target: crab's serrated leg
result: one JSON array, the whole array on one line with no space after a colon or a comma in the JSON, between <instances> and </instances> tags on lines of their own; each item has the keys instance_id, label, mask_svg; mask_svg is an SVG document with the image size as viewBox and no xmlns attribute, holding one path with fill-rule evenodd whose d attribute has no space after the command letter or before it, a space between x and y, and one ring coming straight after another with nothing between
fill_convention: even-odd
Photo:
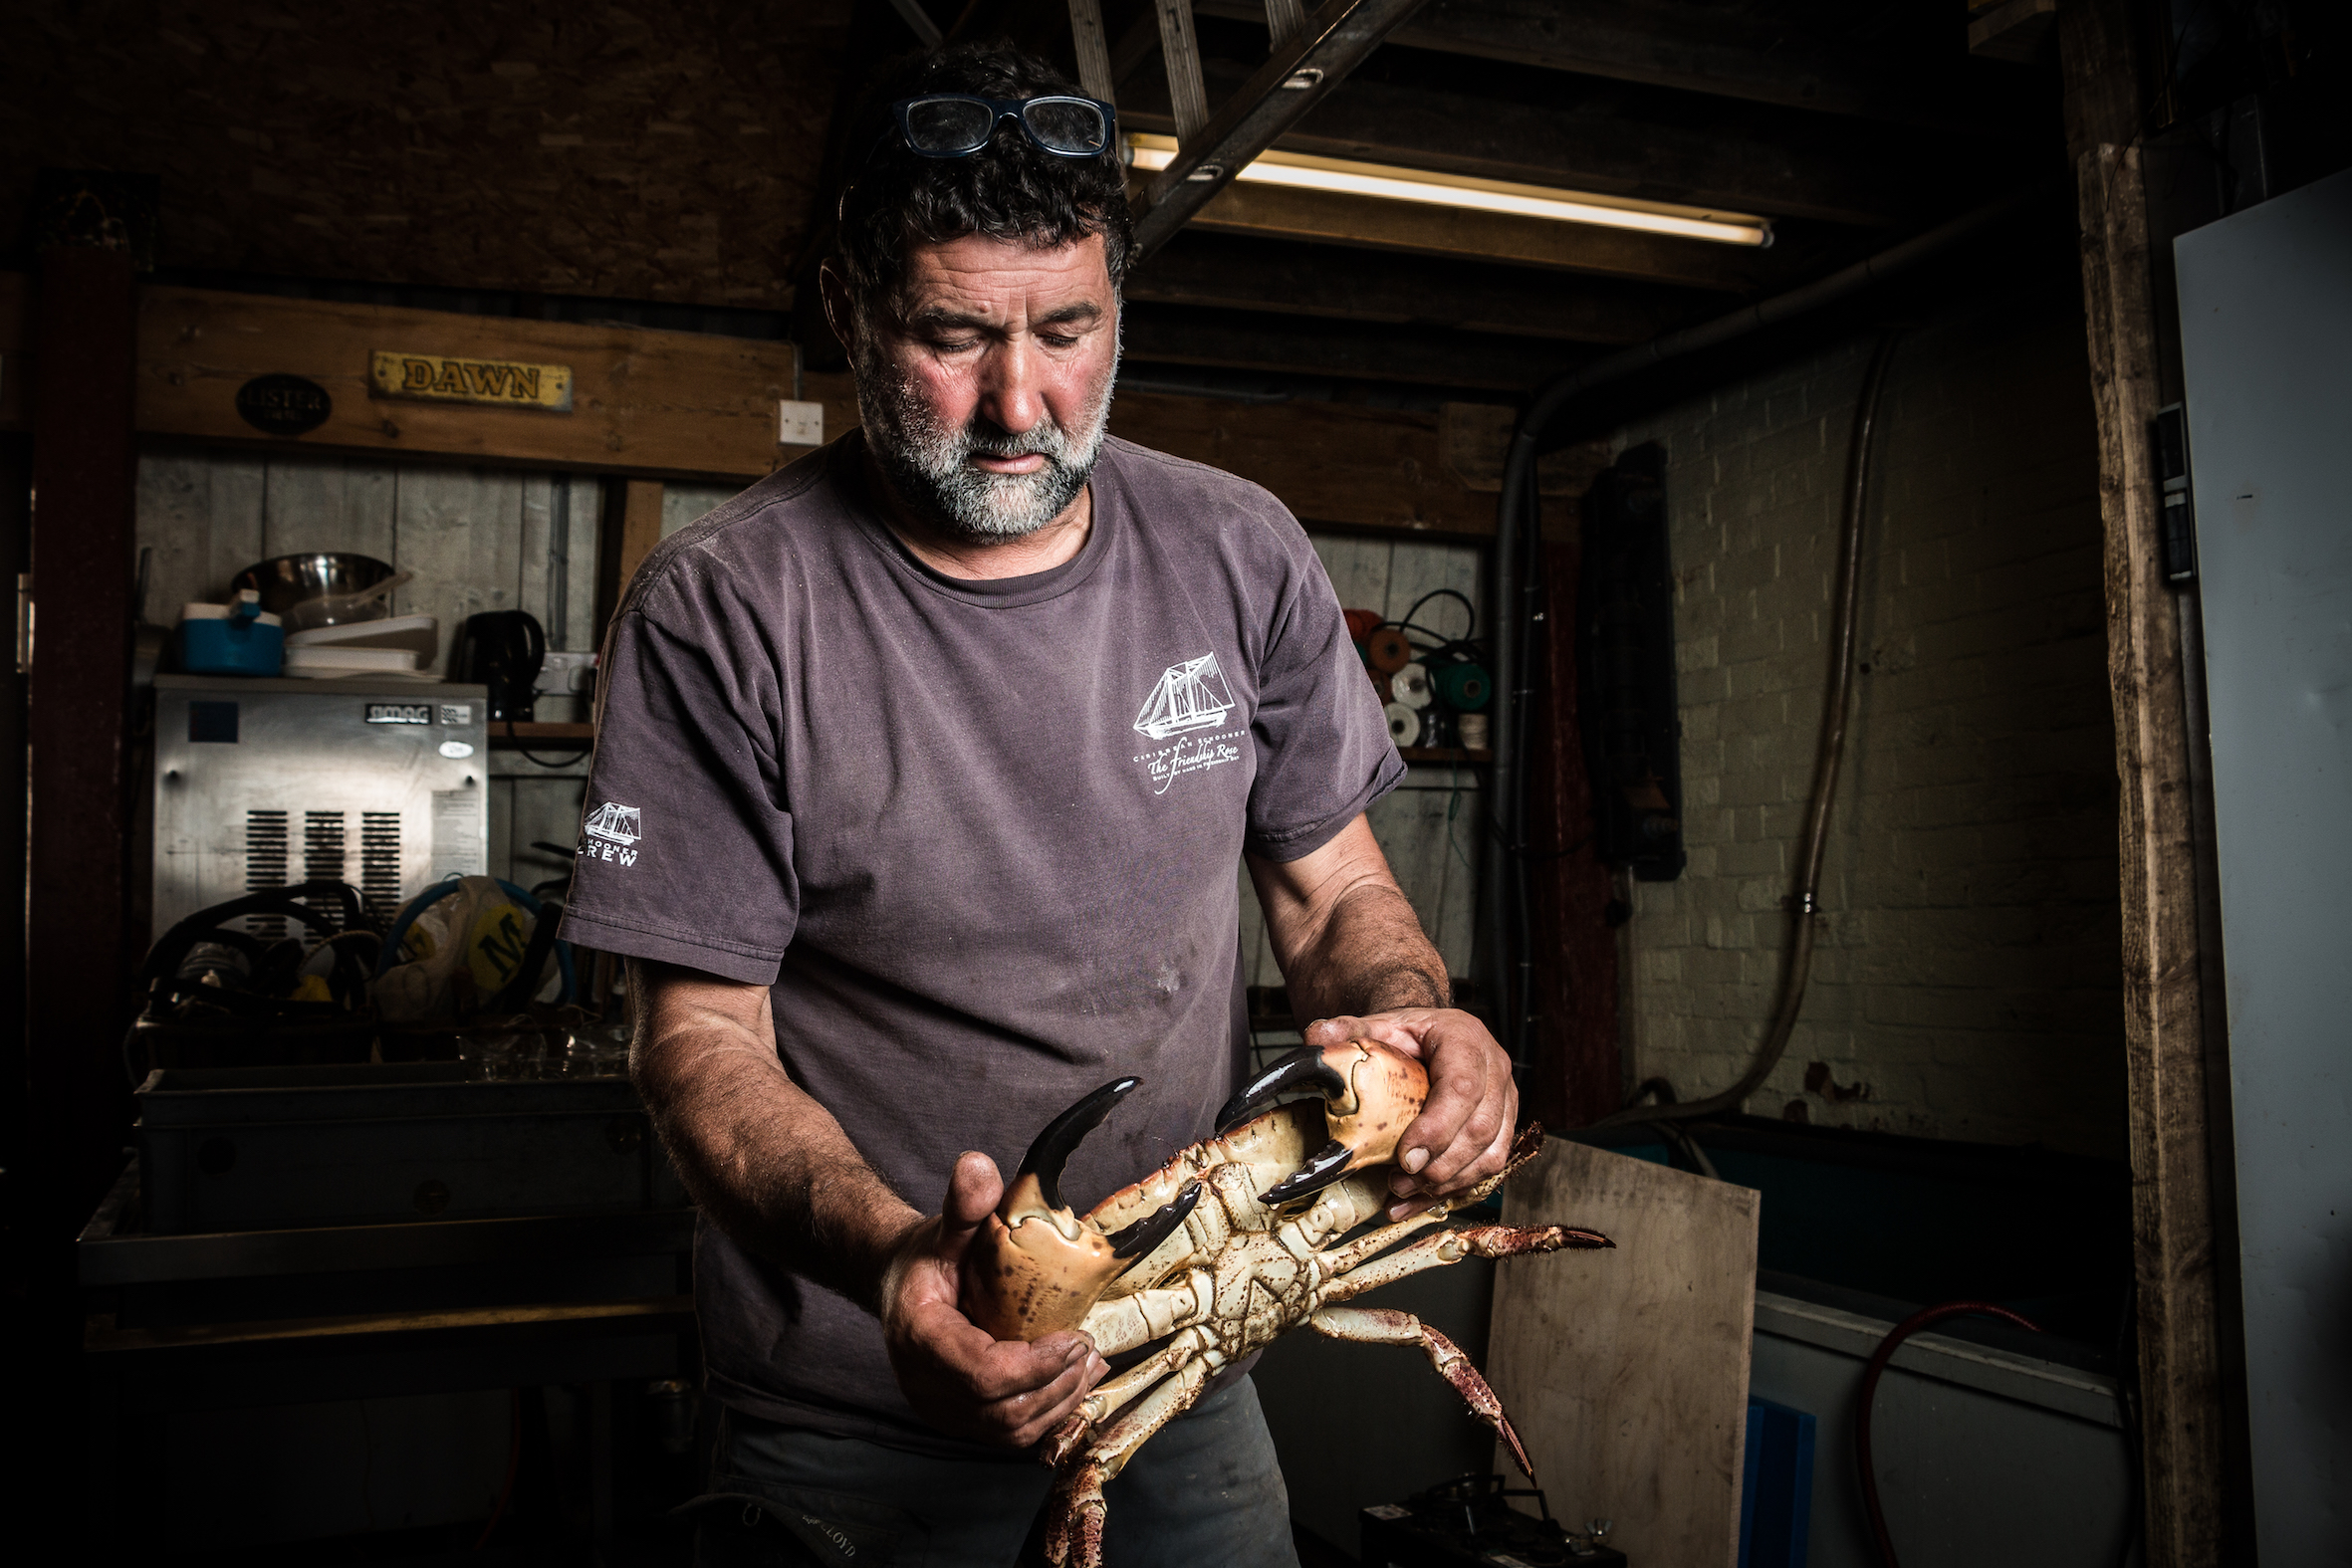
<instances>
[{"instance_id":1,"label":"crab's serrated leg","mask_svg":"<svg viewBox=\"0 0 2352 1568\"><path fill-rule=\"evenodd\" d=\"M1448 1338L1407 1312L1383 1309L1327 1307L1312 1313L1307 1322L1317 1332L1331 1338L1364 1343L1416 1345L1424 1350L1434 1367L1458 1392L1475 1415L1495 1430L1510 1450L1520 1469L1533 1484L1534 1476L1526 1451L1497 1397L1480 1372Z\"/></svg>"},{"instance_id":2,"label":"crab's serrated leg","mask_svg":"<svg viewBox=\"0 0 2352 1568\"><path fill-rule=\"evenodd\" d=\"M1323 1257L1326 1264L1343 1272L1383 1251L1407 1235L1447 1220L1489 1197L1510 1175L1541 1152L1542 1134L1538 1125L1530 1124L1519 1131L1504 1168L1469 1190L1439 1201L1416 1215L1374 1231ZM1366 1217L1387 1201L1385 1186L1370 1196Z\"/></svg>"},{"instance_id":3,"label":"crab's serrated leg","mask_svg":"<svg viewBox=\"0 0 2352 1568\"><path fill-rule=\"evenodd\" d=\"M1324 1303L1339 1303L1426 1268L1449 1265L1472 1255L1492 1258L1569 1248L1608 1248L1615 1244L1599 1232L1557 1226L1519 1229L1494 1224L1458 1228L1419 1239L1398 1250L1375 1258L1331 1280L1321 1293Z\"/></svg>"},{"instance_id":4,"label":"crab's serrated leg","mask_svg":"<svg viewBox=\"0 0 2352 1568\"><path fill-rule=\"evenodd\" d=\"M1211 1375L1225 1364L1224 1356L1209 1350L1185 1362L1085 1448L1079 1461L1063 1469L1047 1504L1049 1520L1044 1541L1046 1559L1055 1568L1100 1568L1100 1547L1104 1516L1103 1485L1115 1478L1138 1448L1196 1401Z\"/></svg>"},{"instance_id":5,"label":"crab's serrated leg","mask_svg":"<svg viewBox=\"0 0 2352 1568\"><path fill-rule=\"evenodd\" d=\"M1448 1211L1441 1206L1379 1229L1322 1254L1321 1262L1326 1269L1344 1273L1386 1250L1408 1235L1441 1223L1448 1218Z\"/></svg>"},{"instance_id":6,"label":"crab's serrated leg","mask_svg":"<svg viewBox=\"0 0 2352 1568\"><path fill-rule=\"evenodd\" d=\"M1099 1568L1105 1509L1102 1493L1103 1477L1100 1466L1089 1460L1073 1465L1059 1475L1046 1505L1050 1515L1042 1543L1044 1559L1053 1568Z\"/></svg>"},{"instance_id":7,"label":"crab's serrated leg","mask_svg":"<svg viewBox=\"0 0 2352 1568\"><path fill-rule=\"evenodd\" d=\"M1195 1328L1181 1332L1149 1357L1097 1386L1047 1439L1046 1456L1048 1461L1058 1465L1086 1441L1090 1433L1160 1378L1215 1344L1205 1329Z\"/></svg>"}]
</instances>

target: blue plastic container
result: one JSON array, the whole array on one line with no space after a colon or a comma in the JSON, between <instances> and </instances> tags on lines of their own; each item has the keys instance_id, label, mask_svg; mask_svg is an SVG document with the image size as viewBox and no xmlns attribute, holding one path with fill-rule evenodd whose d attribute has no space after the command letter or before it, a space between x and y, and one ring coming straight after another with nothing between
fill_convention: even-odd
<instances>
[{"instance_id":1,"label":"blue plastic container","mask_svg":"<svg viewBox=\"0 0 2352 1568\"><path fill-rule=\"evenodd\" d=\"M282 672L284 632L279 616L260 611L255 600L242 596L240 602L229 604L190 603L184 606L179 631L181 669L186 673L207 675L276 676Z\"/></svg>"}]
</instances>

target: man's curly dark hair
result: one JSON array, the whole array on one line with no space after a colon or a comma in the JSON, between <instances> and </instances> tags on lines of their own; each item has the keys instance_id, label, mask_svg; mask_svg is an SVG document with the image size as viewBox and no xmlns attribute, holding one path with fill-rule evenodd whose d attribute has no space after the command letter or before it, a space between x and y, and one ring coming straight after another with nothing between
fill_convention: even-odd
<instances>
[{"instance_id":1,"label":"man's curly dark hair","mask_svg":"<svg viewBox=\"0 0 2352 1568\"><path fill-rule=\"evenodd\" d=\"M1115 146L1096 158L1067 158L1042 152L1011 119L999 122L988 146L965 158L922 157L906 147L889 110L893 102L928 93L960 93L1000 100L1080 93L1040 59L1003 42L958 45L903 63L886 74L870 92L855 123L850 146L871 151L853 159L841 205L836 261L853 304L861 311L893 300L902 281L908 247L979 234L1044 250L1101 235L1110 283L1120 287L1132 247L1132 225L1125 195L1125 173Z\"/></svg>"}]
</instances>

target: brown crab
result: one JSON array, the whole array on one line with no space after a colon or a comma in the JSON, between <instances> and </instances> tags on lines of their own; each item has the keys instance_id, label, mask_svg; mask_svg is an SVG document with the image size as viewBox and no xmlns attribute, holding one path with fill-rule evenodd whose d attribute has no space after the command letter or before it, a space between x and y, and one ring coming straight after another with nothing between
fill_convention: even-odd
<instances>
[{"instance_id":1,"label":"brown crab","mask_svg":"<svg viewBox=\"0 0 2352 1568\"><path fill-rule=\"evenodd\" d=\"M1340 1304L1401 1276L1475 1255L1490 1257L1614 1245L1600 1233L1557 1226L1515 1228L1489 1224L1442 1229L1392 1252L1389 1248L1486 1197L1542 1146L1539 1127L1522 1128L1503 1172L1410 1218L1343 1239L1383 1212L1397 1142L1427 1098L1427 1078L1419 1062L1379 1042L1362 1039L1285 1057L1244 1088L1218 1115L1219 1134L1181 1152L1157 1171L1078 1217L1062 1203L1058 1183L1070 1152L1140 1080L1118 1078L1081 1099L1041 1132L966 1263L962 1310L999 1338L1031 1340L1061 1329L1082 1329L1104 1357L1165 1343L1094 1389L1045 1446L1058 1473L1045 1533L1048 1561L1096 1568L1105 1511L1102 1488L1151 1435L1192 1405L1215 1374L1302 1323L1331 1338L1418 1346L1531 1474L1526 1452L1489 1385L1451 1341L1409 1314ZM1318 1098L1275 1103L1297 1090Z\"/></svg>"}]
</instances>

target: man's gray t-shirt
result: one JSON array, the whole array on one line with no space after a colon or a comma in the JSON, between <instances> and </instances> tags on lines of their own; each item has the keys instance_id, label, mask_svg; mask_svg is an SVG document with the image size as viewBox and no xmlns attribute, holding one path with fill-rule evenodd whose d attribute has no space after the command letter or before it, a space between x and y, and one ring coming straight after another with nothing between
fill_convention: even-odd
<instances>
[{"instance_id":1,"label":"man's gray t-shirt","mask_svg":"<svg viewBox=\"0 0 2352 1568\"><path fill-rule=\"evenodd\" d=\"M958 1153L979 1148L1010 1173L1042 1125L1088 1090L1126 1072L1144 1080L1073 1160L1064 1191L1081 1207L1134 1180L1203 1135L1235 1083L1248 1038L1238 962L1238 863L1244 850L1282 862L1321 847L1404 772L1328 581L1297 522L1265 490L1221 472L1111 439L1092 475L1093 528L1077 556L1048 572L991 582L953 579L922 565L878 519L860 438L853 434L762 482L657 548L636 576L604 646L598 736L565 936L586 946L771 987L779 1055L795 1082L832 1113L876 1172L919 1210L937 1212ZM874 1319L840 1295L752 1254L705 1223L696 1241L696 1294L711 1391L726 1404L775 1421L941 1454L977 1453L922 1426L896 1388Z\"/></svg>"}]
</instances>

